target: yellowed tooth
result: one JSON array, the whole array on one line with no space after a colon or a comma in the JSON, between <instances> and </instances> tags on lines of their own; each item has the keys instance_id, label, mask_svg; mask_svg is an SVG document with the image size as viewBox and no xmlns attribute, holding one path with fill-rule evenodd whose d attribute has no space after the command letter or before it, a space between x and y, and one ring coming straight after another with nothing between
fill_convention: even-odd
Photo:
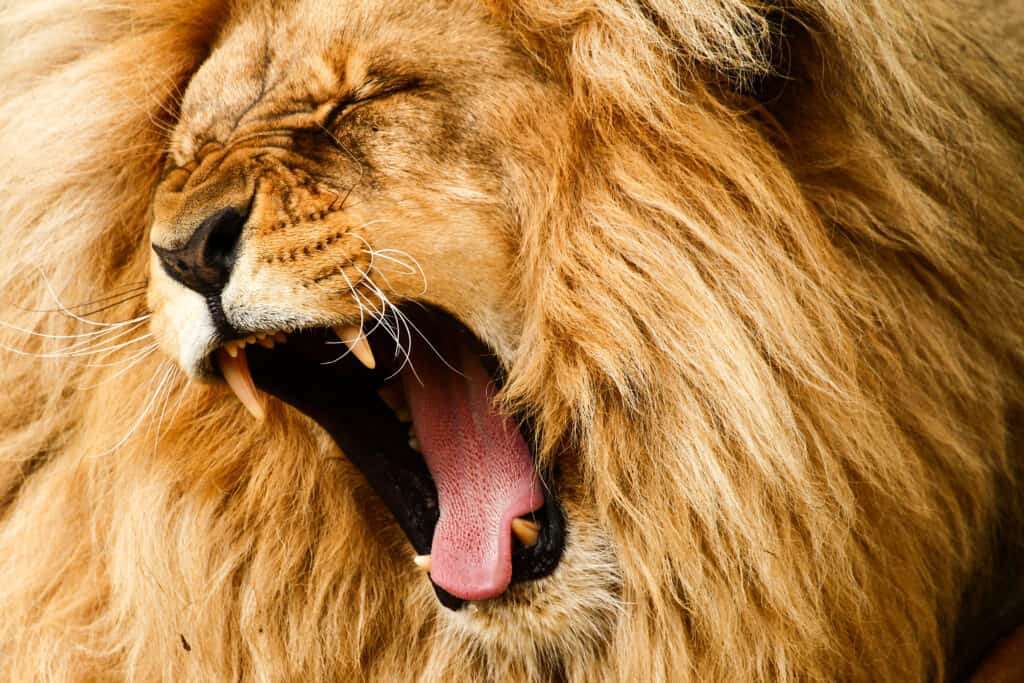
<instances>
[{"instance_id":1,"label":"yellowed tooth","mask_svg":"<svg viewBox=\"0 0 1024 683\"><path fill-rule=\"evenodd\" d=\"M403 423L410 423L412 419L411 413L406 401L404 391L401 387L400 383L392 383L383 387L377 391L378 395L391 410L398 420Z\"/></svg>"},{"instance_id":2,"label":"yellowed tooth","mask_svg":"<svg viewBox=\"0 0 1024 683\"><path fill-rule=\"evenodd\" d=\"M259 339L257 343L264 348L269 349L273 349L275 345L273 338L265 338Z\"/></svg>"},{"instance_id":3,"label":"yellowed tooth","mask_svg":"<svg viewBox=\"0 0 1024 683\"><path fill-rule=\"evenodd\" d=\"M246 409L260 422L264 419L265 413L261 398L255 387L248 365L246 354L244 350L234 355L223 349L219 349L216 354L216 358L224 379Z\"/></svg>"},{"instance_id":4,"label":"yellowed tooth","mask_svg":"<svg viewBox=\"0 0 1024 683\"><path fill-rule=\"evenodd\" d=\"M261 341L267 338L268 335L265 333L257 333L256 335L257 341Z\"/></svg>"},{"instance_id":5,"label":"yellowed tooth","mask_svg":"<svg viewBox=\"0 0 1024 683\"><path fill-rule=\"evenodd\" d=\"M224 345L223 350L232 358L236 358L238 355L238 348L233 342L229 342Z\"/></svg>"},{"instance_id":6,"label":"yellowed tooth","mask_svg":"<svg viewBox=\"0 0 1024 683\"><path fill-rule=\"evenodd\" d=\"M521 518L517 518L512 521L511 525L512 531L520 542L525 546L531 546L537 543L540 529L539 525L535 522Z\"/></svg>"},{"instance_id":7,"label":"yellowed tooth","mask_svg":"<svg viewBox=\"0 0 1024 683\"><path fill-rule=\"evenodd\" d=\"M245 338L245 342L248 344L252 344L256 343L257 340L255 335L249 335Z\"/></svg>"},{"instance_id":8,"label":"yellowed tooth","mask_svg":"<svg viewBox=\"0 0 1024 683\"><path fill-rule=\"evenodd\" d=\"M410 429L408 444L414 451L421 452L421 445L416 434Z\"/></svg>"},{"instance_id":9,"label":"yellowed tooth","mask_svg":"<svg viewBox=\"0 0 1024 683\"><path fill-rule=\"evenodd\" d=\"M414 562L418 568L427 573L431 571L431 555L419 555L414 558Z\"/></svg>"},{"instance_id":10,"label":"yellowed tooth","mask_svg":"<svg viewBox=\"0 0 1024 683\"><path fill-rule=\"evenodd\" d=\"M282 332L276 332L274 336L275 341L279 343L287 343L287 335Z\"/></svg>"},{"instance_id":11,"label":"yellowed tooth","mask_svg":"<svg viewBox=\"0 0 1024 683\"><path fill-rule=\"evenodd\" d=\"M362 331L360 327L353 325L348 326L339 326L334 328L335 333L348 347L356 358L365 366L371 370L375 368L375 359L368 341Z\"/></svg>"}]
</instances>

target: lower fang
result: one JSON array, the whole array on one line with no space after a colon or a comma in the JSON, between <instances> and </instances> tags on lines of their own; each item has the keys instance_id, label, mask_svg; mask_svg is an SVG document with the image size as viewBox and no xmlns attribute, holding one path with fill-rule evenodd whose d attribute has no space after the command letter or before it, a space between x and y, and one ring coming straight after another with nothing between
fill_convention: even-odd
<instances>
[{"instance_id":1,"label":"lower fang","mask_svg":"<svg viewBox=\"0 0 1024 683\"><path fill-rule=\"evenodd\" d=\"M410 410L407 404L406 398L400 382L393 382L382 387L377 391L378 395L381 399L395 415L396 419L403 423L410 423L412 419Z\"/></svg>"},{"instance_id":2,"label":"lower fang","mask_svg":"<svg viewBox=\"0 0 1024 683\"><path fill-rule=\"evenodd\" d=\"M417 567L421 570L427 573L431 572L431 555L419 555L414 558L414 562Z\"/></svg>"},{"instance_id":3,"label":"lower fang","mask_svg":"<svg viewBox=\"0 0 1024 683\"><path fill-rule=\"evenodd\" d=\"M511 522L512 531L518 540L525 546L531 546L537 543L539 535L540 527L536 522L520 518L516 518Z\"/></svg>"},{"instance_id":4,"label":"lower fang","mask_svg":"<svg viewBox=\"0 0 1024 683\"><path fill-rule=\"evenodd\" d=\"M410 448L418 452L422 451L421 450L421 445L416 435L412 433L409 437L408 444Z\"/></svg>"}]
</instances>

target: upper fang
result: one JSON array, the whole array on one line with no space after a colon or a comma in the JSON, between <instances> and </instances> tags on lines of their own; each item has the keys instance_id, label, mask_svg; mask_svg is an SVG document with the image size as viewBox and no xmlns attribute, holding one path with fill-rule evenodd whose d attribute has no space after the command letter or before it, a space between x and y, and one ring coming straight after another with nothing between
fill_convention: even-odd
<instances>
[{"instance_id":1,"label":"upper fang","mask_svg":"<svg viewBox=\"0 0 1024 683\"><path fill-rule=\"evenodd\" d=\"M371 370L375 368L376 364L372 350L366 337L363 333L361 327L354 325L347 326L338 326L333 329L339 338L350 350L353 355L366 367Z\"/></svg>"}]
</instances>

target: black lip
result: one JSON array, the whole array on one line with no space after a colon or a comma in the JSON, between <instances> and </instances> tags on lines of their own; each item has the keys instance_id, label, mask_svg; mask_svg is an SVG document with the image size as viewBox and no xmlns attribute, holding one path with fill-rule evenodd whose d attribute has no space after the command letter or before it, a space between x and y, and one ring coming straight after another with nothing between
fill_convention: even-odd
<instances>
[{"instance_id":1,"label":"black lip","mask_svg":"<svg viewBox=\"0 0 1024 683\"><path fill-rule=\"evenodd\" d=\"M439 513L436 487L421 455L408 446L406 430L376 392L397 371L399 363L394 353L380 353L386 349L394 350L396 344L381 331L369 335L379 366L371 372L350 356L337 360L344 350L340 345L326 343L337 338L328 330L309 330L290 335L288 343L271 351L251 344L246 350L253 379L259 388L298 409L323 426L388 507L418 554L429 554ZM549 487L545 487L545 506L533 514L542 525L537 544L529 547L515 546L512 557L512 583L541 579L555 571L564 550L566 531L564 511ZM462 333L469 333L444 312L416 311L417 327L431 335L460 328ZM433 584L440 603L457 611L465 602ZM523 424L524 435L530 442L529 424Z\"/></svg>"}]
</instances>

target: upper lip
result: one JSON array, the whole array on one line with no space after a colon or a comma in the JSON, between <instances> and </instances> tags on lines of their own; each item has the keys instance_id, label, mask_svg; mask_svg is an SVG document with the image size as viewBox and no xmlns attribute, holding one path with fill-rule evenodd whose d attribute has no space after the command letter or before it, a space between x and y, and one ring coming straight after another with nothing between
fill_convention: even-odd
<instances>
[{"instance_id":1,"label":"upper lip","mask_svg":"<svg viewBox=\"0 0 1024 683\"><path fill-rule=\"evenodd\" d=\"M405 428L377 392L397 372L393 340L379 329L365 334L361 327L350 325L299 331L286 336L280 332L265 331L226 341L216 352L223 366L232 355L245 357L255 387L278 398L307 414L329 433L347 457L361 471L405 533L418 556L428 556L439 515L438 496L434 481L421 456L411 447ZM564 514L550 487L545 487L544 505L535 515L540 527L535 544L519 544L512 552L512 583L542 578L552 572L560 560L565 540ZM262 402L257 395L245 397L244 378L230 376L237 368L224 373L251 412L262 418ZM464 602L434 584L440 602L454 610ZM429 328L432 321L419 312L419 327ZM529 421L521 421L524 431L530 431ZM432 315L453 320L437 310ZM275 345L287 341L286 347L274 349ZM500 381L500 373L494 372L495 381Z\"/></svg>"}]
</instances>

